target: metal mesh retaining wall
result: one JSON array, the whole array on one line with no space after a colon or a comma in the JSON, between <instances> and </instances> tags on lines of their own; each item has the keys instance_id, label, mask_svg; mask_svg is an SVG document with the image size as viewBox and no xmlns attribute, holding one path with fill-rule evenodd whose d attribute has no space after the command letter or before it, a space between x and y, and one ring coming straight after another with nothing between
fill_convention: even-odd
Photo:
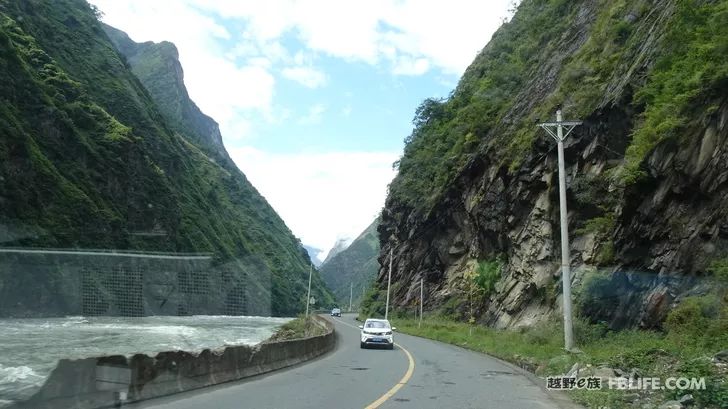
<instances>
[{"instance_id":1,"label":"metal mesh retaining wall","mask_svg":"<svg viewBox=\"0 0 728 409\"><path fill-rule=\"evenodd\" d=\"M0 249L0 316L27 317L76 315L95 316L198 315L270 315L271 273L263 264L254 260L238 260L219 265L214 264L210 255L184 254L159 254L92 251L10 249Z\"/></svg>"}]
</instances>

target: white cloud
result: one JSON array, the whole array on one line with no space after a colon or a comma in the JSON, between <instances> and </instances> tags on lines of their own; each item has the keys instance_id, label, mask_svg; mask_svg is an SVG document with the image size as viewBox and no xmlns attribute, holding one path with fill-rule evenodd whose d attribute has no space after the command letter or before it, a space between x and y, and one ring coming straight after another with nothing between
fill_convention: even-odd
<instances>
[{"instance_id":1,"label":"white cloud","mask_svg":"<svg viewBox=\"0 0 728 409\"><path fill-rule=\"evenodd\" d=\"M395 74L417 75L426 71L422 63L406 71L398 61L404 58L414 62L424 59L432 67L436 67L450 74L460 75L484 45L507 14L507 8L514 0L451 0L446 2L421 0L373 0L364 2L335 0L317 0L303 1L287 0L247 1L205 0L189 0L201 9L211 11L227 18L244 20L247 24L245 34L251 40L261 43L279 40L285 33L293 33L311 50L347 60L363 61L374 65L388 60Z\"/></svg>"},{"instance_id":2,"label":"white cloud","mask_svg":"<svg viewBox=\"0 0 728 409\"><path fill-rule=\"evenodd\" d=\"M225 122L221 129L221 134L223 134L226 141L239 142L244 140L251 135L252 125L251 121L242 115L237 115L230 120Z\"/></svg>"},{"instance_id":3,"label":"white cloud","mask_svg":"<svg viewBox=\"0 0 728 409\"><path fill-rule=\"evenodd\" d=\"M323 104L319 103L314 105L310 107L308 113L304 116L299 119L298 123L305 125L314 125L319 123L322 121L322 117L325 112L328 108Z\"/></svg>"},{"instance_id":4,"label":"white cloud","mask_svg":"<svg viewBox=\"0 0 728 409\"><path fill-rule=\"evenodd\" d=\"M292 57L289 52L279 41L258 39L258 41L254 41L248 34L243 33L242 40L224 52L227 59L234 61L240 58L264 58L273 63L278 63L282 62L286 63L292 61Z\"/></svg>"},{"instance_id":5,"label":"white cloud","mask_svg":"<svg viewBox=\"0 0 728 409\"><path fill-rule=\"evenodd\" d=\"M300 66L298 67L290 67L282 70L282 75L286 78L294 81L308 88L317 88L325 84L326 80L325 74L311 67L306 67Z\"/></svg>"},{"instance_id":6,"label":"white cloud","mask_svg":"<svg viewBox=\"0 0 728 409\"><path fill-rule=\"evenodd\" d=\"M447 2L419 0L373 0L365 2L338 0L268 0L264 1L190 0L121 1L115 0L90 0L104 12L106 22L125 31L136 41L172 41L178 46L189 93L203 111L218 121L225 137L251 133L250 124L244 129L236 129L240 116L261 115L269 122L275 122L271 109L276 83L272 72L279 69L282 76L310 88L322 87L327 81L326 74L313 66L316 54L373 64L385 64L395 75L420 75L436 68L446 75L461 74L499 24L511 0L452 0ZM284 35L293 35L303 43L303 50L288 50L283 44ZM227 27L241 27L238 33ZM227 26L222 25L220 17L224 17Z\"/></svg>"},{"instance_id":7,"label":"white cloud","mask_svg":"<svg viewBox=\"0 0 728 409\"><path fill-rule=\"evenodd\" d=\"M396 4L382 19L397 30L385 34L386 42L396 48L399 55L409 56L414 59L425 58L431 65L451 74L461 74L468 65L487 42L492 34L499 25L509 0L493 0L489 1L469 0L453 0L445 2L407 0Z\"/></svg>"},{"instance_id":8,"label":"white cloud","mask_svg":"<svg viewBox=\"0 0 728 409\"><path fill-rule=\"evenodd\" d=\"M269 69L270 64L261 59L253 59L240 63L231 58L243 52L243 45L232 50L222 49L220 41L232 39L231 33L212 18L201 13L191 2L167 0L122 2L115 0L91 0L103 13L105 22L126 32L134 41L171 41L177 46L184 71L186 85L191 97L203 111L219 122L223 136L233 138L250 132L250 122L241 121L240 116L242 112L257 112L269 116L274 92L275 80ZM281 51L274 46L272 53ZM237 124L246 124L238 129ZM175 16L170 18L159 16Z\"/></svg>"},{"instance_id":9,"label":"white cloud","mask_svg":"<svg viewBox=\"0 0 728 409\"><path fill-rule=\"evenodd\" d=\"M428 71L430 65L427 59L423 58L419 58L415 59L410 57L400 57L396 62L393 69L393 74L404 75L419 75L423 74Z\"/></svg>"},{"instance_id":10,"label":"white cloud","mask_svg":"<svg viewBox=\"0 0 728 409\"><path fill-rule=\"evenodd\" d=\"M221 130L224 136L234 131L235 118L245 111L257 111L263 114L269 114L271 107L275 81L273 76L265 67L258 65L238 66L223 58L211 56L204 60L196 60L189 63L183 63L183 68L192 74L186 76L186 85L191 96L198 104L203 111L217 120L221 125Z\"/></svg>"},{"instance_id":11,"label":"white cloud","mask_svg":"<svg viewBox=\"0 0 728 409\"><path fill-rule=\"evenodd\" d=\"M267 70L271 68L272 67L272 63L268 58L264 57L252 57L247 60L248 65L255 67L259 67L264 69Z\"/></svg>"},{"instance_id":12,"label":"white cloud","mask_svg":"<svg viewBox=\"0 0 728 409\"><path fill-rule=\"evenodd\" d=\"M295 235L304 237L305 243L321 249L329 249L339 237L356 237L372 222L384 204L387 185L395 175L391 165L400 155L395 152L341 152L277 154L264 152L251 147L229 149L232 158L255 186L287 223Z\"/></svg>"}]
</instances>

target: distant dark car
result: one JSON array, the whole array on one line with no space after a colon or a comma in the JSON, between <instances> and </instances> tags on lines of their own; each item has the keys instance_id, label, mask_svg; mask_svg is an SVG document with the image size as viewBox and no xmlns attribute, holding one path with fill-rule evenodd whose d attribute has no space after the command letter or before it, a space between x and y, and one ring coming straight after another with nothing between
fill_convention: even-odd
<instances>
[{"instance_id":1,"label":"distant dark car","mask_svg":"<svg viewBox=\"0 0 728 409\"><path fill-rule=\"evenodd\" d=\"M333 308L331 312L331 316L336 316L341 317L341 310L338 308Z\"/></svg>"}]
</instances>

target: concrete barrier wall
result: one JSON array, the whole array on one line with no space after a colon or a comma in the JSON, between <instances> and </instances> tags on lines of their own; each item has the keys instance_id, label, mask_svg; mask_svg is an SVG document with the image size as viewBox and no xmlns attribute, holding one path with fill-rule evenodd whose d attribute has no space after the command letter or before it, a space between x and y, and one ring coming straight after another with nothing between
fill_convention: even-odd
<instances>
[{"instance_id":1,"label":"concrete barrier wall","mask_svg":"<svg viewBox=\"0 0 728 409\"><path fill-rule=\"evenodd\" d=\"M130 402L153 398L246 378L307 361L333 349L335 342L334 326L326 319L316 316L316 322L328 329L324 335L292 340L267 342L252 346L234 346L215 351L206 349L197 355L182 351L161 352L154 357L138 354L131 357L119 356L109 356L76 360L61 360L38 392L28 401L15 404L13 408L62 409L85 409L111 407L118 404L120 399Z\"/></svg>"}]
</instances>

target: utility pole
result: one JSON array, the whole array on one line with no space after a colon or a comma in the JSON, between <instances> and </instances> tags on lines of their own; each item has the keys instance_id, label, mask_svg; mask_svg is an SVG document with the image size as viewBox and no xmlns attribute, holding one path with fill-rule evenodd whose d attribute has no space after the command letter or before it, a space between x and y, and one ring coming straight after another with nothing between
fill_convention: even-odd
<instances>
[{"instance_id":1,"label":"utility pole","mask_svg":"<svg viewBox=\"0 0 728 409\"><path fill-rule=\"evenodd\" d=\"M309 313L310 296L311 288L312 268L312 264L310 264L309 275L308 285L308 289L306 301L306 318L308 317Z\"/></svg>"},{"instance_id":2,"label":"utility pole","mask_svg":"<svg viewBox=\"0 0 728 409\"><path fill-rule=\"evenodd\" d=\"M582 121L575 120L571 121L563 121L561 108L556 111L556 122L548 122L537 124L542 128L547 131L552 138L557 142L558 154L558 168L560 203L560 219L561 241L562 271L563 305L564 334L565 348L569 352L574 348L572 315L572 307L570 265L569 240L568 235L568 220L566 196L566 180L564 158L564 149L563 142L573 130L577 126L582 124ZM556 128L556 133L552 130ZM564 128L566 131L564 135Z\"/></svg>"},{"instance_id":3,"label":"utility pole","mask_svg":"<svg viewBox=\"0 0 728 409\"><path fill-rule=\"evenodd\" d=\"M391 279L392 265L393 249L394 248L390 247L389 268L388 276L387 293L386 297L385 314L385 320L388 319L388 311L389 307L390 291Z\"/></svg>"},{"instance_id":4,"label":"utility pole","mask_svg":"<svg viewBox=\"0 0 728 409\"><path fill-rule=\"evenodd\" d=\"M353 311L352 310L353 292L353 282L351 282L350 285L350 295L349 312Z\"/></svg>"},{"instance_id":5,"label":"utility pole","mask_svg":"<svg viewBox=\"0 0 728 409\"><path fill-rule=\"evenodd\" d=\"M420 328L422 323L423 315L423 278L421 278L420 293L420 308L419 317L418 328Z\"/></svg>"}]
</instances>

